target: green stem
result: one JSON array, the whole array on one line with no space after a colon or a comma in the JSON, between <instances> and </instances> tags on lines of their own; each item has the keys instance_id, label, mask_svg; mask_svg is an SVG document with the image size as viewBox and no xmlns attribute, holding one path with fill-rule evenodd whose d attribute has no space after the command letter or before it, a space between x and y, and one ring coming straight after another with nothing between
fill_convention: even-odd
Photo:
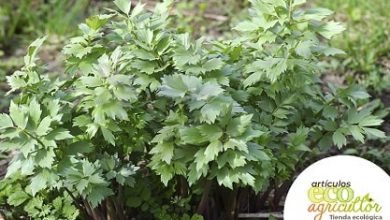
<instances>
[{"instance_id":1,"label":"green stem","mask_svg":"<svg viewBox=\"0 0 390 220\"><path fill-rule=\"evenodd\" d=\"M289 0L289 13L288 17L291 22L292 17L292 13L293 7L292 8L293 0Z\"/></svg>"}]
</instances>

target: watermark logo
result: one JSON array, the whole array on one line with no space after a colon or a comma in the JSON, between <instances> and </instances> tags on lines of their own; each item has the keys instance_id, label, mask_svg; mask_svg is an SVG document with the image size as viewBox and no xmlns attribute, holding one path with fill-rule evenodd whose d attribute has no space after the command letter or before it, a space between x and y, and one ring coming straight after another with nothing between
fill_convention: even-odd
<instances>
[{"instance_id":1,"label":"watermark logo","mask_svg":"<svg viewBox=\"0 0 390 220\"><path fill-rule=\"evenodd\" d=\"M320 161L307 168L295 181L290 190L286 199L284 215L284 220L377 220L390 219L390 178L384 171L374 164L361 158L348 156L335 156Z\"/></svg>"}]
</instances>

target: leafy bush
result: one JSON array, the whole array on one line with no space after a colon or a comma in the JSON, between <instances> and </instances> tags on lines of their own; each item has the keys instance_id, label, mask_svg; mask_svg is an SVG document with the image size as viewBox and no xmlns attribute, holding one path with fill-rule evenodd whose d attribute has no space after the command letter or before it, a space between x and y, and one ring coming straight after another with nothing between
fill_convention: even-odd
<instances>
[{"instance_id":1,"label":"leafy bush","mask_svg":"<svg viewBox=\"0 0 390 220\"><path fill-rule=\"evenodd\" d=\"M272 181L290 179L297 166L313 152L324 151L335 144L340 148L354 139L363 143L366 136L383 137L384 133L374 128L383 121L366 105L369 95L356 85L345 87L326 86L319 77L317 63L319 57L343 53L337 49L329 47L326 42L344 29L337 22L323 20L332 13L325 9L298 9L303 0L289 1L253 0L249 18L234 28L238 35L234 40L218 41L191 40L188 34L178 34L169 26L171 2L167 1L156 6L154 12L144 11L141 4L132 9L128 0L116 0L119 11L110 10L108 14L92 16L80 25L81 35L72 39L63 51L66 56L67 78L50 80L41 66L37 64L37 53L45 38L38 39L31 44L25 57L25 66L7 79L12 92L20 92L19 97L10 103L9 114L0 114L1 150L17 152L8 169L6 177L25 183L18 185L27 192L19 197L20 191L8 190L7 205L21 207L32 217L40 219L52 219L54 208L44 202L59 197L66 203L70 197L81 218L93 219L202 219L196 212L206 217L219 216L223 219L233 219L236 214L238 190L245 187L261 193ZM36 216L26 210L32 199L41 197L42 207L50 207Z\"/></svg>"}]
</instances>

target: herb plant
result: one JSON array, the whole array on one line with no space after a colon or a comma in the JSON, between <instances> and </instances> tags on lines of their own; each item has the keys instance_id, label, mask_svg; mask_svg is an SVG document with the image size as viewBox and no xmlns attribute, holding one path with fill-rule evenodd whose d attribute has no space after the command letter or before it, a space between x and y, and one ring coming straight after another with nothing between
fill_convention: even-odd
<instances>
[{"instance_id":1,"label":"herb plant","mask_svg":"<svg viewBox=\"0 0 390 220\"><path fill-rule=\"evenodd\" d=\"M321 57L344 53L340 50L328 46L327 41L344 29L340 24L324 19L332 13L326 9L299 9L305 0L251 0L250 17L233 28L237 35L234 40L206 41L202 39L192 40L188 34L177 34L170 24L170 0L158 4L153 12L144 11L141 3L131 9L131 2L126 0L114 0L119 10L110 10L107 14L92 16L79 26L82 34L72 39L64 48L67 70L64 77L51 79L45 74L44 66L38 64L37 53L45 38L41 38L31 43L24 60L26 66L7 78L12 92L18 92L20 96L10 103L9 114L0 114L1 150L17 152L10 164L4 184L11 179L24 191L8 189L7 205L21 207L24 214L37 219L61 219L71 209L80 213L78 218L91 219L199 219L215 216L225 219L235 219L240 188L249 188L257 193L262 193L271 182L291 179L296 167L312 155L336 145L339 149L354 139L363 143L367 136L382 138L385 134L376 128L382 121L367 104L369 95L359 86L339 87L328 85L321 80L317 63ZM67 211L53 205L52 198L58 198L58 203L67 205ZM31 203L40 210L38 215L30 211ZM36 206L36 198L42 198Z\"/></svg>"}]
</instances>

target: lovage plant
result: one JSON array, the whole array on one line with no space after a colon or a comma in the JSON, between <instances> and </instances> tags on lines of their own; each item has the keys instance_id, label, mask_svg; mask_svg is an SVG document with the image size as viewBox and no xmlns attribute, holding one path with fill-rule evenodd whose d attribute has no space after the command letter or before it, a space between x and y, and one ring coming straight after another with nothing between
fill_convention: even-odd
<instances>
[{"instance_id":1,"label":"lovage plant","mask_svg":"<svg viewBox=\"0 0 390 220\"><path fill-rule=\"evenodd\" d=\"M8 189L7 206L35 219L151 219L197 219L215 217L235 219L241 188L250 189L257 193L264 192L269 183L291 179L296 167L314 152L323 151L335 145L340 148L354 139L363 143L366 136L383 137L384 133L374 128L383 121L373 114L370 105L366 105L369 95L358 86L342 87L329 86L320 79L318 63L320 57L340 54L340 50L330 47L326 42L344 29L340 24L325 19L332 13L325 9L299 9L305 0L251 0L250 18L238 24L234 29L238 36L234 40L206 41L199 39L194 42L188 34L178 33L170 25L170 1L158 4L153 12L145 11L141 3L132 9L129 0L115 0L119 10L111 10L106 14L93 16L80 25L81 35L71 39L62 52L66 55L66 74L51 80L45 72L44 66L38 65L37 52L45 38L38 39L31 44L25 57L25 66L7 79L12 91L20 94L9 106L9 114L0 114L1 150L16 152L3 183L15 184L25 192Z\"/></svg>"}]
</instances>

